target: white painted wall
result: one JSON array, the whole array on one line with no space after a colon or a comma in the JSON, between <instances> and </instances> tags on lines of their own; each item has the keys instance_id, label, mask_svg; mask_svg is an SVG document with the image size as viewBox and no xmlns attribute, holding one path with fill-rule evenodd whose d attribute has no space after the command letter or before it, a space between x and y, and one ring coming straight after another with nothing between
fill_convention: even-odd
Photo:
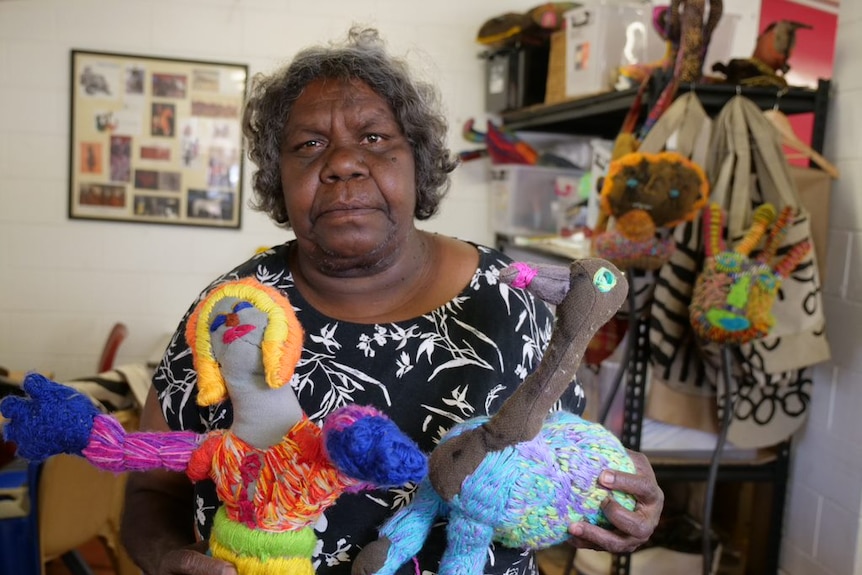
<instances>
[{"instance_id":1,"label":"white painted wall","mask_svg":"<svg viewBox=\"0 0 862 575\"><path fill-rule=\"evenodd\" d=\"M840 7L833 80L835 85L827 131L826 153L841 170L841 179L832 187L828 269L823 288L829 338L834 360L815 369L814 393L809 421L796 440L781 565L787 575L862 575L862 531L859 524L862 519L862 426L859 421L862 410L862 255L862 150L859 145L859 135L862 131L862 78L858 56L862 47L862 1L843 0Z\"/></svg>"}]
</instances>

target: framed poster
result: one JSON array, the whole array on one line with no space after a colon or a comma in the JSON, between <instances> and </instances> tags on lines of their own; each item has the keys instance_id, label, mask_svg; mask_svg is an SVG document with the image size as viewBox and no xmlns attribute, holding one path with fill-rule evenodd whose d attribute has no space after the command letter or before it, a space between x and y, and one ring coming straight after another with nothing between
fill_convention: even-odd
<instances>
[{"instance_id":1,"label":"framed poster","mask_svg":"<svg viewBox=\"0 0 862 575\"><path fill-rule=\"evenodd\" d=\"M241 119L249 68L245 65L72 50L71 55L71 106L69 204L69 218L239 228L242 196L242 146Z\"/></svg>"}]
</instances>

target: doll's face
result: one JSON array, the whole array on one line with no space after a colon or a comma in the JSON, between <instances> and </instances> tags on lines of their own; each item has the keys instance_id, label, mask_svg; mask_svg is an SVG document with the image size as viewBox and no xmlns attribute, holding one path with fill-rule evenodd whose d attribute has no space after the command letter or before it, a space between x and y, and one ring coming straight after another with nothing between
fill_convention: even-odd
<instances>
[{"instance_id":1,"label":"doll's face","mask_svg":"<svg viewBox=\"0 0 862 575\"><path fill-rule=\"evenodd\" d=\"M239 385L248 380L250 375L263 375L262 346L264 332L268 319L267 315L248 301L232 297L226 297L215 304L209 319L212 353L219 366L229 388Z\"/></svg>"}]
</instances>

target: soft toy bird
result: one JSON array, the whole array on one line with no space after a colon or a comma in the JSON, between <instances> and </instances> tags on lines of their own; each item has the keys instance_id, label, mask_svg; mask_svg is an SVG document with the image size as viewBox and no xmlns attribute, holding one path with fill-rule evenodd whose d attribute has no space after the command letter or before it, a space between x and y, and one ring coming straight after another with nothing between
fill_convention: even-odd
<instances>
[{"instance_id":1,"label":"soft toy bird","mask_svg":"<svg viewBox=\"0 0 862 575\"><path fill-rule=\"evenodd\" d=\"M435 520L447 516L447 546L438 569L439 575L481 575L489 546L493 540L514 548L544 548L568 539L568 524L583 520L602 525L608 524L599 506L609 493L596 483L601 470L609 468L632 472L635 466L618 440L604 428L565 411L550 411L572 381L586 346L598 328L612 317L625 300L629 285L614 264L600 259L584 259L567 266L513 264L500 272L500 281L528 291L556 306L556 321L551 341L536 371L529 375L494 416L469 419L451 429L429 456L429 477L421 483L413 500L382 527L379 539L363 548L352 566L353 575L392 574L421 548ZM630 510L635 502L629 495L613 491L613 497Z\"/></svg>"},{"instance_id":2,"label":"soft toy bird","mask_svg":"<svg viewBox=\"0 0 862 575\"><path fill-rule=\"evenodd\" d=\"M198 305L189 320L186 334L198 375L198 404L209 405L231 398L234 414L231 428L200 435L190 432L149 432L125 433L117 419L99 413L88 398L71 389L33 373L23 382L27 398L5 398L0 409L9 420L4 429L6 439L17 443L20 456L36 462L58 453L78 454L100 468L117 472L162 469L185 472L193 481L212 478L223 505L216 514L209 544L213 556L235 564L240 575L313 574L311 559L316 542L313 525L343 492L416 482L426 476L427 458L387 417L369 406L345 406L327 416L322 429L305 416L289 383L302 348L302 330L287 299L279 291L248 278L216 286Z\"/></svg>"},{"instance_id":3,"label":"soft toy bird","mask_svg":"<svg viewBox=\"0 0 862 575\"><path fill-rule=\"evenodd\" d=\"M814 29L809 24L788 20L780 20L769 24L757 38L751 58L730 60L727 64L717 63L713 65L713 70L722 73L728 83L755 86L775 86L781 88L787 87L786 75L790 68L789 61L796 43L797 31Z\"/></svg>"}]
</instances>

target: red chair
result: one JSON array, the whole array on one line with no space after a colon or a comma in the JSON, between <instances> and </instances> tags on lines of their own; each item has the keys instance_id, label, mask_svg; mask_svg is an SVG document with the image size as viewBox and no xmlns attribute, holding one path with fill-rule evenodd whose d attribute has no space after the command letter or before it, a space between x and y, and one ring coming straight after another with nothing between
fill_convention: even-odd
<instances>
[{"instance_id":1,"label":"red chair","mask_svg":"<svg viewBox=\"0 0 862 575\"><path fill-rule=\"evenodd\" d=\"M110 370L113 366L116 355L121 343L125 340L128 335L128 327L124 324L118 321L112 328L105 343L101 356L98 363L98 368L96 373L101 373Z\"/></svg>"}]
</instances>

